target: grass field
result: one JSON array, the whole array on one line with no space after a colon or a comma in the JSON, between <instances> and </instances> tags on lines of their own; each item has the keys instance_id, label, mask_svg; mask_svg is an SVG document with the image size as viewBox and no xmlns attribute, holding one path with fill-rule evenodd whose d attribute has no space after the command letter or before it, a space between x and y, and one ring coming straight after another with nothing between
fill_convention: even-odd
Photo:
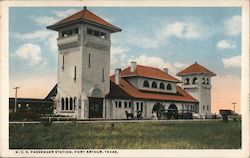
<instances>
[{"instance_id":1,"label":"grass field","mask_svg":"<svg viewBox=\"0 0 250 158\"><path fill-rule=\"evenodd\" d=\"M10 149L236 149L241 148L241 123L230 121L226 123L221 121L210 121L200 122L194 121L196 122L157 122L121 123L115 123L113 128L109 122L101 123L80 123L74 124L68 123L52 124L49 126L43 126L43 124L27 124L23 127L19 124L9 124L10 133L9 137L10 145Z\"/></svg>"}]
</instances>

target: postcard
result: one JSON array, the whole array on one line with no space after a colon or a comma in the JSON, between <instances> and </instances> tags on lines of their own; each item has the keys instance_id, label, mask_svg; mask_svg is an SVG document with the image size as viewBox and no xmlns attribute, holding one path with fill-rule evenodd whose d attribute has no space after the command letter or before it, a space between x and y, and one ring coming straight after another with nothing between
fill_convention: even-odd
<instances>
[{"instance_id":1,"label":"postcard","mask_svg":"<svg viewBox=\"0 0 250 158\"><path fill-rule=\"evenodd\" d=\"M249 47L249 0L201 1L194 0L184 1L107 1L0 1L1 65L1 144L0 153L2 157L249 157Z\"/></svg>"}]
</instances>

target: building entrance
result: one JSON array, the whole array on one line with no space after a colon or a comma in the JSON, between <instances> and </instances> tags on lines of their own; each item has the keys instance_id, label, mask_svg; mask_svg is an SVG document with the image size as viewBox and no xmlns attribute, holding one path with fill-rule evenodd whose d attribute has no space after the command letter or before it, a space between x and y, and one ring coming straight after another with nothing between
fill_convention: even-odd
<instances>
[{"instance_id":1,"label":"building entrance","mask_svg":"<svg viewBox=\"0 0 250 158\"><path fill-rule=\"evenodd\" d=\"M89 118L102 118L103 112L103 98L89 98Z\"/></svg>"}]
</instances>

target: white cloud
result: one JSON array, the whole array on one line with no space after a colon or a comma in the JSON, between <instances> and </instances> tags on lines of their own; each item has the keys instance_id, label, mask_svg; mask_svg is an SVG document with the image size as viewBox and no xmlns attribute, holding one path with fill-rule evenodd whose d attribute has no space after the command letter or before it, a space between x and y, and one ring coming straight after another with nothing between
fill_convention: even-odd
<instances>
[{"instance_id":1,"label":"white cloud","mask_svg":"<svg viewBox=\"0 0 250 158\"><path fill-rule=\"evenodd\" d=\"M166 26L163 32L163 35L167 36L165 37L174 36L180 38L195 39L200 37L201 35L201 33L198 26L195 24L194 23L182 22L176 21L178 22L175 22Z\"/></svg>"},{"instance_id":2,"label":"white cloud","mask_svg":"<svg viewBox=\"0 0 250 158\"><path fill-rule=\"evenodd\" d=\"M35 16L37 17L31 16L31 18L36 24L46 26L52 25L61 20L64 18L65 18L75 13L76 13L77 10L75 9L69 9L65 10L56 10L51 13L54 15L48 16Z\"/></svg>"},{"instance_id":3,"label":"white cloud","mask_svg":"<svg viewBox=\"0 0 250 158\"><path fill-rule=\"evenodd\" d=\"M135 35L127 36L126 40L127 38L127 43L140 47L148 49L149 48L157 48L159 45L160 40L159 39L155 39L153 36L153 38L143 37L139 37L134 34Z\"/></svg>"},{"instance_id":4,"label":"white cloud","mask_svg":"<svg viewBox=\"0 0 250 158\"><path fill-rule=\"evenodd\" d=\"M233 16L229 19L226 21L225 21L224 25L226 32L227 35L232 36L239 35L241 32L241 16L237 15L236 15L234 16Z\"/></svg>"},{"instance_id":5,"label":"white cloud","mask_svg":"<svg viewBox=\"0 0 250 158\"><path fill-rule=\"evenodd\" d=\"M226 58L222 59L223 64L225 68L240 68L241 66L241 55L237 55L239 56L235 56L228 58Z\"/></svg>"},{"instance_id":6,"label":"white cloud","mask_svg":"<svg viewBox=\"0 0 250 158\"><path fill-rule=\"evenodd\" d=\"M125 37L125 42L130 44L133 45L148 49L149 48L153 49L157 48L163 43L164 43L171 38L174 37L181 39L201 39L206 37L210 37L213 33L213 32L209 26L205 26L197 20L189 20L191 21L185 20L187 21L173 21L175 22L169 24L165 24L159 27L156 32L154 32L150 35L145 35L144 33L140 34L140 31L130 31Z\"/></svg>"},{"instance_id":7,"label":"white cloud","mask_svg":"<svg viewBox=\"0 0 250 158\"><path fill-rule=\"evenodd\" d=\"M31 44L32 43L27 43L23 45L18 48L15 54L16 56L17 57L21 59L26 60L28 64L33 66L35 65L42 64L46 64L46 63L45 59L42 58L41 53L41 49L39 45Z\"/></svg>"},{"instance_id":8,"label":"white cloud","mask_svg":"<svg viewBox=\"0 0 250 158\"><path fill-rule=\"evenodd\" d=\"M127 55L126 54L129 50L128 48L116 47L111 47L111 65L117 64L119 60L120 61L123 61L126 57Z\"/></svg>"},{"instance_id":9,"label":"white cloud","mask_svg":"<svg viewBox=\"0 0 250 158\"><path fill-rule=\"evenodd\" d=\"M222 40L218 42L216 46L217 46L218 49L228 49L233 48L236 46L230 41L226 40Z\"/></svg>"},{"instance_id":10,"label":"white cloud","mask_svg":"<svg viewBox=\"0 0 250 158\"><path fill-rule=\"evenodd\" d=\"M137 63L137 64L146 66L155 67L160 69L163 70L163 68L168 68L169 73L175 76L177 72L178 72L184 68L185 68L189 65L188 64L178 63L170 63L163 61L160 57L152 56L148 56L144 54L145 55L142 55L136 58L132 59L128 59L128 63L130 63L132 61L136 61Z\"/></svg>"},{"instance_id":11,"label":"white cloud","mask_svg":"<svg viewBox=\"0 0 250 158\"><path fill-rule=\"evenodd\" d=\"M77 12L77 10L75 9L69 9L65 10L56 10L52 12L56 15L54 16L56 16L61 19L64 18L65 18Z\"/></svg>"},{"instance_id":12,"label":"white cloud","mask_svg":"<svg viewBox=\"0 0 250 158\"><path fill-rule=\"evenodd\" d=\"M47 16L43 16L33 17L32 15L31 19L36 23L40 25L48 26L53 24L57 22L58 20L58 18Z\"/></svg>"},{"instance_id":13,"label":"white cloud","mask_svg":"<svg viewBox=\"0 0 250 158\"><path fill-rule=\"evenodd\" d=\"M50 36L52 34L48 31L44 30L38 30L38 31L27 33L16 33L15 32L14 37L21 40L44 40Z\"/></svg>"}]
</instances>

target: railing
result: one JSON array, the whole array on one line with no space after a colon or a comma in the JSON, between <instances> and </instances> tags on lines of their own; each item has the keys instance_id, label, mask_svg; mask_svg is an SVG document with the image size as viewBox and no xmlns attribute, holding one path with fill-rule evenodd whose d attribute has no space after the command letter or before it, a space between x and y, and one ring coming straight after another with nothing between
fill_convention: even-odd
<instances>
[{"instance_id":1,"label":"railing","mask_svg":"<svg viewBox=\"0 0 250 158\"><path fill-rule=\"evenodd\" d=\"M81 46L80 45L80 35L78 34L70 36L69 36L57 39L57 43L59 50L67 49L77 47Z\"/></svg>"}]
</instances>

